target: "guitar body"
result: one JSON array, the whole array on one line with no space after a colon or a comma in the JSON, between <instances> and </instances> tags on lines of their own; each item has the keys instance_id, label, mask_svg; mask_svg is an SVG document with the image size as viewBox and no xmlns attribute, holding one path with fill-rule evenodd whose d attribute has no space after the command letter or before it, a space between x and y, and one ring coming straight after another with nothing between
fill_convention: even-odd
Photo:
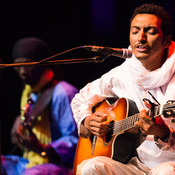
<instances>
[{"instance_id":1,"label":"guitar body","mask_svg":"<svg viewBox=\"0 0 175 175\"><path fill-rule=\"evenodd\" d=\"M97 136L93 148L93 140L95 136L91 134L88 138L85 138L79 137L79 140L77 146L74 162L74 174L76 174L76 169L79 164L83 161L90 158L97 156L104 156L112 158L115 153L114 148L114 144L116 139L118 135L113 136L112 133L113 132L109 133L104 135L103 137L99 137ZM127 118L129 110L129 105L128 100L124 98L121 98L111 105L106 101L104 101L96 106L95 109L94 113L96 113L96 111L99 111L105 114L107 114L107 118L108 126L106 130L109 130L114 121L119 121L123 119Z\"/></svg>"}]
</instances>

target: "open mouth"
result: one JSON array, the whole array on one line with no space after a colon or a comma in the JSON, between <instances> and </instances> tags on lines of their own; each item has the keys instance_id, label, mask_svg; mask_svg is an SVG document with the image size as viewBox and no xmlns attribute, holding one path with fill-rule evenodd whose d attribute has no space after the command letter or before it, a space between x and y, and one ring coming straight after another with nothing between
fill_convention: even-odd
<instances>
[{"instance_id":1,"label":"open mouth","mask_svg":"<svg viewBox=\"0 0 175 175\"><path fill-rule=\"evenodd\" d=\"M137 52L146 53L150 52L150 47L145 45L136 45L135 49Z\"/></svg>"}]
</instances>

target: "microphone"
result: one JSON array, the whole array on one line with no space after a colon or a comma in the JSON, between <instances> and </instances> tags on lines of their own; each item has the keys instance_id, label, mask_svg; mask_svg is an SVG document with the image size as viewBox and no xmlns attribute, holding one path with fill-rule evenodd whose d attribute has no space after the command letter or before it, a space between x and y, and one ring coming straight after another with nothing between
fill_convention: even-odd
<instances>
[{"instance_id":1,"label":"microphone","mask_svg":"<svg viewBox=\"0 0 175 175\"><path fill-rule=\"evenodd\" d=\"M82 46L82 48L86 49L86 50L95 52L100 53L105 55L109 55L110 57L110 55L123 58L131 58L132 56L132 51L128 49L121 49L108 47L96 46L88 45L84 45L86 46Z\"/></svg>"}]
</instances>

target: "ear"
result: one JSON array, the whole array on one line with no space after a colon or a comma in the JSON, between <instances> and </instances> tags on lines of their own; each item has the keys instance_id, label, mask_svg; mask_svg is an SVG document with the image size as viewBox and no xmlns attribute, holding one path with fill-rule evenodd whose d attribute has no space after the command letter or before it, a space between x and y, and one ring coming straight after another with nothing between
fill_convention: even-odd
<instances>
[{"instance_id":1,"label":"ear","mask_svg":"<svg viewBox=\"0 0 175 175\"><path fill-rule=\"evenodd\" d=\"M165 48L167 48L171 45L172 37L171 35L170 35L166 37L164 43Z\"/></svg>"}]
</instances>

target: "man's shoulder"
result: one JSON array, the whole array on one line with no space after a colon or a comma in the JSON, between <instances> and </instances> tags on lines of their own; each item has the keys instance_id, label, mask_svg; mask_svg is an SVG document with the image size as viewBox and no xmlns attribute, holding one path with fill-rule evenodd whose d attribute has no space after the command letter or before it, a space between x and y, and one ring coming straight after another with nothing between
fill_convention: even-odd
<instances>
[{"instance_id":1,"label":"man's shoulder","mask_svg":"<svg viewBox=\"0 0 175 175\"><path fill-rule=\"evenodd\" d=\"M68 82L66 81L61 81L57 83L54 88L54 93L58 95L69 95L78 93L78 89Z\"/></svg>"}]
</instances>

